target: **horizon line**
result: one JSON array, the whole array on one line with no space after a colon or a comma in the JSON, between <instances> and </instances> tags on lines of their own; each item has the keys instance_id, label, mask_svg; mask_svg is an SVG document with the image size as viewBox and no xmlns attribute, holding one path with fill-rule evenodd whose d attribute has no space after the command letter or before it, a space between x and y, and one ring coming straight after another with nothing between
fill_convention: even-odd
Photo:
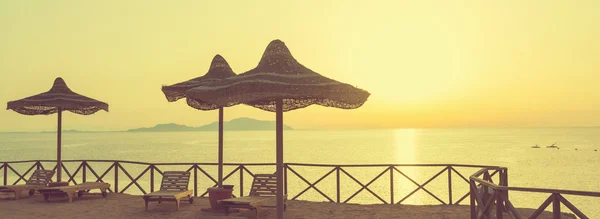
<instances>
[{"instance_id":1,"label":"horizon line","mask_svg":"<svg viewBox=\"0 0 600 219\"><path fill-rule=\"evenodd\" d=\"M520 126L508 127L504 126L494 127L480 127L475 126L471 127L417 127L395 128L372 127L360 128L295 128L285 131L301 131L324 130L394 130L417 129L518 129L520 128L529 129L560 128L600 128L600 126L536 126L526 127ZM119 130L87 130L67 129L61 131L63 132L137 132L128 130L139 129L134 127L133 129ZM0 131L0 133L56 133L56 129L52 131ZM219 130L191 130L189 131L141 131L144 132L211 132L215 132ZM231 131L272 131L270 130L228 130ZM225 128L224 131L228 131Z\"/></svg>"}]
</instances>

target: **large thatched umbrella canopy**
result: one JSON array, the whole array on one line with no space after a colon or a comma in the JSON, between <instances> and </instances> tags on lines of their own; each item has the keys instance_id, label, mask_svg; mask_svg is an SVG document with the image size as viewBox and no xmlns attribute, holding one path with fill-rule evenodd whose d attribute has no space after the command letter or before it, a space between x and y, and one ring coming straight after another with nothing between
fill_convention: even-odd
<instances>
[{"instance_id":1,"label":"large thatched umbrella canopy","mask_svg":"<svg viewBox=\"0 0 600 219\"><path fill-rule=\"evenodd\" d=\"M221 106L231 106L244 103L267 111L276 112L276 100L283 100L282 108L284 112L308 106L314 104L345 109L352 109L360 107L366 101L370 94L366 91L347 84L336 81L323 76L305 67L296 60L282 41L274 40L267 47L257 67L239 75L213 83L208 86L199 86L187 92L189 99L199 102L194 104L195 107L209 107L215 104Z\"/></svg>"},{"instance_id":2,"label":"large thatched umbrella canopy","mask_svg":"<svg viewBox=\"0 0 600 219\"><path fill-rule=\"evenodd\" d=\"M169 102L173 102L186 97L186 91L192 88L203 85L205 86L217 81L230 77L235 75L228 63L222 56L218 54L214 56L208 71L205 75L182 82L168 86L163 86L162 90ZM218 187L222 187L223 175L222 165L223 163L223 108L216 105L204 102L200 102L187 98L188 105L200 110L210 110L219 109L219 136L218 143L219 141L218 150Z\"/></svg>"},{"instance_id":3,"label":"large thatched umbrella canopy","mask_svg":"<svg viewBox=\"0 0 600 219\"><path fill-rule=\"evenodd\" d=\"M289 50L281 40L274 40L267 47L257 67L246 72L230 78L212 83L210 86L201 86L188 90L186 94L189 99L196 100L198 104L203 104L223 106L230 106L238 104L247 104L267 111L276 112L277 146L277 199L278 219L283 217L283 112L301 108L314 104L345 109L353 109L362 106L370 95L367 91L325 77L309 69L298 62L291 54Z\"/></svg>"},{"instance_id":4,"label":"large thatched umbrella canopy","mask_svg":"<svg viewBox=\"0 0 600 219\"><path fill-rule=\"evenodd\" d=\"M69 111L78 114L85 115L89 115L101 110L108 111L108 104L82 95L76 93L70 90L63 79L59 77L56 78L52 87L49 91L15 101L11 101L7 103L7 110L12 110L21 114L28 115L47 115L55 113L58 113L57 146L57 182L61 181L62 164L61 155L61 137L62 115L62 111Z\"/></svg>"},{"instance_id":5,"label":"large thatched umbrella canopy","mask_svg":"<svg viewBox=\"0 0 600 219\"><path fill-rule=\"evenodd\" d=\"M173 102L186 97L185 92L190 89L202 85L206 85L216 81L230 77L236 75L232 70L228 63L221 55L218 54L214 56L208 71L205 75L198 77L182 82L167 86L163 86L162 90L166 97L169 102ZM206 106L197 108L199 109L204 110L210 110L217 109L217 106L205 107Z\"/></svg>"}]
</instances>

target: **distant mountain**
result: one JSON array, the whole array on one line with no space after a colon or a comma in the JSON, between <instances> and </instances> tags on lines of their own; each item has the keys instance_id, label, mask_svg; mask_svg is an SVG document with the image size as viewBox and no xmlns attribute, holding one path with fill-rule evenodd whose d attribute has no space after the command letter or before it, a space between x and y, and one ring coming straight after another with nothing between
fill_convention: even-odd
<instances>
[{"instance_id":1,"label":"distant mountain","mask_svg":"<svg viewBox=\"0 0 600 219\"><path fill-rule=\"evenodd\" d=\"M189 126L181 125L173 123L168 123L170 124L159 124L153 127L148 128L144 128L130 129L126 131L128 132L158 132L177 131L194 131L194 128Z\"/></svg>"},{"instance_id":2,"label":"distant mountain","mask_svg":"<svg viewBox=\"0 0 600 219\"><path fill-rule=\"evenodd\" d=\"M275 130L276 125L275 121L266 121L258 120L250 118L242 117L244 118L237 118L230 121L224 121L223 124L225 130L230 131L263 130ZM126 132L169 132L180 131L178 132L187 131L218 131L218 122L214 122L212 123L198 127L192 127L173 123L163 124L159 124L153 127L147 128L142 128L130 129ZM292 130L293 128L284 124L284 130Z\"/></svg>"},{"instance_id":3,"label":"distant mountain","mask_svg":"<svg viewBox=\"0 0 600 219\"><path fill-rule=\"evenodd\" d=\"M70 130L62 130L61 133L75 133L80 132L84 132L86 131L81 131L72 129ZM43 131L39 133L56 133L56 129L55 131Z\"/></svg>"}]
</instances>

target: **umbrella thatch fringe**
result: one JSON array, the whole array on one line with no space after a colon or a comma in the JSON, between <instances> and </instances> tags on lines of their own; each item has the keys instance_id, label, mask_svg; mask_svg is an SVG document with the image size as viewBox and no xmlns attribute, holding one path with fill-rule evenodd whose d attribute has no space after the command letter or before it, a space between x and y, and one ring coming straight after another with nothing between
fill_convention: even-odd
<instances>
[{"instance_id":1,"label":"umbrella thatch fringe","mask_svg":"<svg viewBox=\"0 0 600 219\"><path fill-rule=\"evenodd\" d=\"M9 109L25 115L47 115L56 113L60 110L65 111L69 111L78 114L85 115L89 115L101 110L109 111L108 104L76 93L69 89L63 79L59 77L55 79L53 86L49 91L18 100L9 102L7 104L7 109Z\"/></svg>"},{"instance_id":2,"label":"umbrella thatch fringe","mask_svg":"<svg viewBox=\"0 0 600 219\"><path fill-rule=\"evenodd\" d=\"M173 102L186 97L185 92L190 89L199 86L206 86L212 83L228 77L235 76L235 74L225 59L220 55L218 54L214 56L208 71L205 75L182 82L168 86L163 86L162 90L166 97L169 102ZM208 109L202 109L205 110L210 110Z\"/></svg>"},{"instance_id":3,"label":"umbrella thatch fringe","mask_svg":"<svg viewBox=\"0 0 600 219\"><path fill-rule=\"evenodd\" d=\"M283 100L283 112L306 107L313 104L344 109L353 109L362 106L370 95L367 91L360 89L348 84L339 82L323 76L302 65L294 58L289 50L281 40L274 40L267 47L257 67L239 75L201 85L187 91L188 105L201 109L221 106L226 107L241 104L247 104L267 111L276 112L275 100Z\"/></svg>"},{"instance_id":4,"label":"umbrella thatch fringe","mask_svg":"<svg viewBox=\"0 0 600 219\"><path fill-rule=\"evenodd\" d=\"M289 84L283 84L253 83L249 82L234 86L224 87L220 89L202 90L202 99L196 99L192 95L188 95L188 105L198 109L204 109L217 108L221 106L227 107L239 104L246 104L268 111L275 112L275 101L278 99L283 99L283 111L288 111L306 107L315 104L328 107L334 107L344 109L354 109L363 105L369 93L361 89L356 88L350 85L341 83L333 84L308 86L304 84L299 85ZM209 102L204 100L211 100Z\"/></svg>"}]
</instances>

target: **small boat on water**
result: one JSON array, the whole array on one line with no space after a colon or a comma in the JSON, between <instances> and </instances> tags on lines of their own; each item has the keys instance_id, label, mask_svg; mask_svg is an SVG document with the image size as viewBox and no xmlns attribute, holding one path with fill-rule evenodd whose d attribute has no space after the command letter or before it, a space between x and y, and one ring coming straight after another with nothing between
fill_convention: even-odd
<instances>
[{"instance_id":1,"label":"small boat on water","mask_svg":"<svg viewBox=\"0 0 600 219\"><path fill-rule=\"evenodd\" d=\"M531 148L540 148L540 146L536 145L535 146L531 146Z\"/></svg>"},{"instance_id":2,"label":"small boat on water","mask_svg":"<svg viewBox=\"0 0 600 219\"><path fill-rule=\"evenodd\" d=\"M553 144L545 147L548 148L554 148L558 149L559 148L556 144L556 143Z\"/></svg>"}]
</instances>

